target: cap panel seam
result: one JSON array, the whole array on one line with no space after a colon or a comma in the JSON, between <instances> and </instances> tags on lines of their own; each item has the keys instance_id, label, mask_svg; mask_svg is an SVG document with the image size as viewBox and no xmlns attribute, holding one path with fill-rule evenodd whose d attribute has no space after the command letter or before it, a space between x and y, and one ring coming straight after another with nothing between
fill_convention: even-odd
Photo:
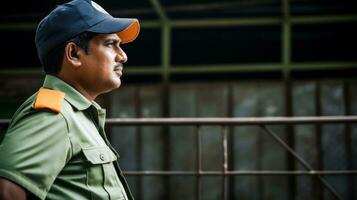
<instances>
[{"instance_id":1,"label":"cap panel seam","mask_svg":"<svg viewBox=\"0 0 357 200\"><path fill-rule=\"evenodd\" d=\"M84 21L87 26L89 26L89 25L85 19L84 18L81 12L80 11L77 6L74 6L77 12L80 16L81 20Z\"/></svg>"}]
</instances>

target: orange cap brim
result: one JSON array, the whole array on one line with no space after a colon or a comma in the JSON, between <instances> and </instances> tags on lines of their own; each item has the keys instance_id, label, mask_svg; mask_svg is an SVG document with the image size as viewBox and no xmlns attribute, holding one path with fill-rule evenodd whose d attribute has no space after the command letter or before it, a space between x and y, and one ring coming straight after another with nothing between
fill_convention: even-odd
<instances>
[{"instance_id":1,"label":"orange cap brim","mask_svg":"<svg viewBox=\"0 0 357 200\"><path fill-rule=\"evenodd\" d=\"M135 19L128 27L123 30L119 32L117 32L117 34L121 40L122 45L123 44L128 43L134 41L137 37L140 31L140 25L139 21Z\"/></svg>"}]
</instances>

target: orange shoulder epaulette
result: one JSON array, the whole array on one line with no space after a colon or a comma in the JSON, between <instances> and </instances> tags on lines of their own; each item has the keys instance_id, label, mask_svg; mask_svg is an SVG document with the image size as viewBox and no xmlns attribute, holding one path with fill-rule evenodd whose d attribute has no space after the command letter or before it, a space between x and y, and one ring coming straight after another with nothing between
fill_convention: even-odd
<instances>
[{"instance_id":1,"label":"orange shoulder epaulette","mask_svg":"<svg viewBox=\"0 0 357 200\"><path fill-rule=\"evenodd\" d=\"M65 93L64 93L60 91L42 88L38 91L38 93L33 106L34 109L49 109L57 113L61 112L61 108L64 101L64 99Z\"/></svg>"}]
</instances>

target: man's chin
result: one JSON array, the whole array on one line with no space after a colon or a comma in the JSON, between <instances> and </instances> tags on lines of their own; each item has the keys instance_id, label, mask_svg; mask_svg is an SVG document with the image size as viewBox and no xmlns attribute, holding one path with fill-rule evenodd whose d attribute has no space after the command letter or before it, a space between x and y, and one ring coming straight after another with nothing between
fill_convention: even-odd
<instances>
[{"instance_id":1,"label":"man's chin","mask_svg":"<svg viewBox=\"0 0 357 200\"><path fill-rule=\"evenodd\" d=\"M119 88L121 85L121 79L119 78L116 80L115 81L113 85L114 88L113 89Z\"/></svg>"},{"instance_id":2,"label":"man's chin","mask_svg":"<svg viewBox=\"0 0 357 200\"><path fill-rule=\"evenodd\" d=\"M120 87L121 86L121 82L113 84L112 83L109 87L108 86L106 90L101 92L101 94L104 94L112 91L113 90L114 90Z\"/></svg>"},{"instance_id":3,"label":"man's chin","mask_svg":"<svg viewBox=\"0 0 357 200\"><path fill-rule=\"evenodd\" d=\"M121 80L119 78L112 80L107 86L107 90L104 92L106 93L118 88L121 86Z\"/></svg>"}]
</instances>

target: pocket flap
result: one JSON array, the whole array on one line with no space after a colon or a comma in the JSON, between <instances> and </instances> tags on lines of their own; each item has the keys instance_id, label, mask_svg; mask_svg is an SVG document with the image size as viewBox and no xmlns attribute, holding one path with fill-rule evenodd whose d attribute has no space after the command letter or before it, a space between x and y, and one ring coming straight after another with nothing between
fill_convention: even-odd
<instances>
[{"instance_id":1,"label":"pocket flap","mask_svg":"<svg viewBox=\"0 0 357 200\"><path fill-rule=\"evenodd\" d=\"M87 160L93 164L100 164L112 162L116 160L117 158L113 152L107 147L102 147L102 146L100 147L94 147L82 148L82 150Z\"/></svg>"}]
</instances>

